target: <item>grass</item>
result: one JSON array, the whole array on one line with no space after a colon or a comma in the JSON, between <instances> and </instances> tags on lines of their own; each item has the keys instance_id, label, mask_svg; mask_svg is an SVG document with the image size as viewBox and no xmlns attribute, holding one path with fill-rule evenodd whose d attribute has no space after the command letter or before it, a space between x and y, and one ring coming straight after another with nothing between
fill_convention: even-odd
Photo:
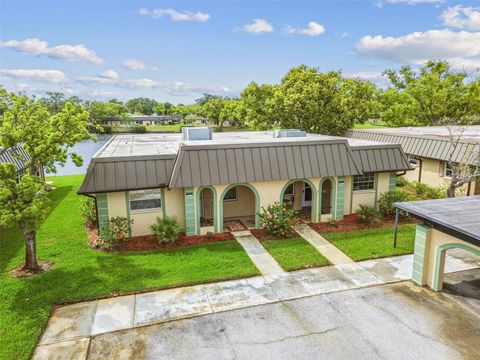
<instances>
[{"instance_id":1,"label":"grass","mask_svg":"<svg viewBox=\"0 0 480 360\"><path fill-rule=\"evenodd\" d=\"M8 273L24 261L24 248L23 239L17 228L0 230L0 359L25 359L29 358L46 323L53 305L109 296L114 293L124 293L144 291L150 289L162 288L257 275L258 271L238 243L234 241L207 244L174 250L140 253L104 253L90 249L87 244L87 236L83 226L79 210L80 196L75 194L84 176L62 176L54 179L57 189L50 194L52 210L38 232L37 241L38 259L55 262L54 268L43 274L27 279L15 279Z\"/></svg>"},{"instance_id":2,"label":"grass","mask_svg":"<svg viewBox=\"0 0 480 360\"><path fill-rule=\"evenodd\" d=\"M393 248L393 235L394 231L393 227L371 228L372 229L359 230L341 233L321 233L325 238L353 259L357 261L376 258L413 253L414 248L415 228L415 224L399 225L397 239L397 247Z\"/></svg>"},{"instance_id":3,"label":"grass","mask_svg":"<svg viewBox=\"0 0 480 360\"><path fill-rule=\"evenodd\" d=\"M330 264L328 260L322 255L310 244L299 236L298 238L286 239L275 239L262 241L263 246L265 247L281 266L285 271L290 271L307 268L325 266Z\"/></svg>"},{"instance_id":4,"label":"grass","mask_svg":"<svg viewBox=\"0 0 480 360\"><path fill-rule=\"evenodd\" d=\"M389 126L382 122L372 123L367 122L363 124L356 124L354 125L354 129L367 129L384 128L388 128Z\"/></svg>"}]
</instances>

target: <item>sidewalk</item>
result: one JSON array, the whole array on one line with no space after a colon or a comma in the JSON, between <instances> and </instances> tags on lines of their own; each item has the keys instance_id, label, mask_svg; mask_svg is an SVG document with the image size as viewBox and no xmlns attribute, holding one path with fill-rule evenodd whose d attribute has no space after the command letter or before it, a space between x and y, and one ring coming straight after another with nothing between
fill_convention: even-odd
<instances>
[{"instance_id":1,"label":"sidewalk","mask_svg":"<svg viewBox=\"0 0 480 360\"><path fill-rule=\"evenodd\" d=\"M396 282L410 279L413 259L412 255L401 256L367 261L350 264L343 264L279 274L164 290L79 303L60 307L54 310L34 355L33 359L41 359L46 354L60 358L69 358L75 353L76 357L86 355L90 337L99 334L138 327L235 309L328 293ZM464 262L447 254L446 272L478 268L477 264Z\"/></svg>"}]
</instances>

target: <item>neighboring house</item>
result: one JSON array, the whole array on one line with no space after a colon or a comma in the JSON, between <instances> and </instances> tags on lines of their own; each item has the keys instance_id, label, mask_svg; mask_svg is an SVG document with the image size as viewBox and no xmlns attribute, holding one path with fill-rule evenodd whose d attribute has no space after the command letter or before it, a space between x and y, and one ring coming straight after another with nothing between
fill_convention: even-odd
<instances>
[{"instance_id":1,"label":"neighboring house","mask_svg":"<svg viewBox=\"0 0 480 360\"><path fill-rule=\"evenodd\" d=\"M28 163L31 159L30 155L21 147L9 148L5 151L0 146L0 163L11 163L15 165L17 170L17 177L18 179L24 174L28 171ZM41 177L44 181L45 178L43 166L37 170L37 175Z\"/></svg>"},{"instance_id":2,"label":"neighboring house","mask_svg":"<svg viewBox=\"0 0 480 360\"><path fill-rule=\"evenodd\" d=\"M262 207L279 202L286 202L299 211L306 220L316 222L342 218L357 211L360 204L376 205L379 196L395 187L397 173L411 169L400 145L308 134L297 130L219 133L212 134L211 128L184 128L182 134L130 135L114 136L92 159L83 183L78 193L96 197L100 227L107 226L109 217L124 216L133 221L129 235L134 236L149 234L151 224L164 215L177 217L188 235L222 232L232 223L239 222L247 227L260 227L258 214Z\"/></svg>"},{"instance_id":3,"label":"neighboring house","mask_svg":"<svg viewBox=\"0 0 480 360\"><path fill-rule=\"evenodd\" d=\"M177 124L181 122L182 118L180 115L138 115L134 114L125 119L109 119L101 121L101 124L105 125L114 126L122 126L143 125L145 126L156 125Z\"/></svg>"},{"instance_id":4,"label":"neighboring house","mask_svg":"<svg viewBox=\"0 0 480 360\"><path fill-rule=\"evenodd\" d=\"M452 172L448 162L451 156L453 150L453 146L449 138L449 130L445 127L411 127L407 128L386 128L359 130L361 129L350 130L347 134L350 138L401 144L404 151L409 157L410 164L414 167L414 171L406 173L405 178L410 181L419 182L435 186L445 186L448 182ZM469 126L463 133L456 150L453 154L452 160L457 163L462 163L469 162L470 158L473 163L480 152L480 126ZM469 182L463 189L466 195L480 195L480 180Z\"/></svg>"}]
</instances>

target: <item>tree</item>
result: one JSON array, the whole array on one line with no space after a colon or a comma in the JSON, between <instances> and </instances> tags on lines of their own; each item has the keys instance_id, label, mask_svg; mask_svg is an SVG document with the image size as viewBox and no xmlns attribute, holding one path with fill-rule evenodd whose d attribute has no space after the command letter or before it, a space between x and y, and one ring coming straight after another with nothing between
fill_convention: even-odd
<instances>
[{"instance_id":1,"label":"tree","mask_svg":"<svg viewBox=\"0 0 480 360\"><path fill-rule=\"evenodd\" d=\"M173 113L174 105L168 102L165 102L164 105L164 110L165 108L164 113L166 115L171 115Z\"/></svg>"},{"instance_id":2,"label":"tree","mask_svg":"<svg viewBox=\"0 0 480 360\"><path fill-rule=\"evenodd\" d=\"M152 115L154 112L155 107L157 103L154 99L145 98L141 97L137 97L139 98L134 98L127 101L125 105L132 115L134 113L146 115Z\"/></svg>"},{"instance_id":3,"label":"tree","mask_svg":"<svg viewBox=\"0 0 480 360\"><path fill-rule=\"evenodd\" d=\"M223 101L223 106L221 110L219 115L220 127L222 127L224 122L228 121L238 126L242 124L242 105L240 100L236 99L227 99Z\"/></svg>"},{"instance_id":4,"label":"tree","mask_svg":"<svg viewBox=\"0 0 480 360\"><path fill-rule=\"evenodd\" d=\"M165 113L165 104L161 102L157 102L154 108L154 110L155 114L160 115L164 115Z\"/></svg>"},{"instance_id":5,"label":"tree","mask_svg":"<svg viewBox=\"0 0 480 360\"><path fill-rule=\"evenodd\" d=\"M88 109L90 116L91 120L101 122L108 120L124 119L128 112L128 110L122 103L115 101L103 102L93 101L88 104Z\"/></svg>"},{"instance_id":6,"label":"tree","mask_svg":"<svg viewBox=\"0 0 480 360\"><path fill-rule=\"evenodd\" d=\"M440 125L447 119L452 124L464 124L469 123L480 114L480 80L472 81L472 74L463 71L453 72L448 63L444 61L430 61L417 72L408 66L404 66L398 71L388 70L384 72L393 84L383 95L383 110L381 116L382 120L392 126L423 126Z\"/></svg>"},{"instance_id":7,"label":"tree","mask_svg":"<svg viewBox=\"0 0 480 360\"><path fill-rule=\"evenodd\" d=\"M47 96L40 99L40 100L42 104L50 113L55 114L59 112L63 107L66 101L65 99L65 95L63 93L59 92L46 92Z\"/></svg>"},{"instance_id":8,"label":"tree","mask_svg":"<svg viewBox=\"0 0 480 360\"><path fill-rule=\"evenodd\" d=\"M209 93L203 93L202 97L195 100L195 103L198 105L202 106L206 104L208 102L214 99L222 99L222 97L217 95L207 94Z\"/></svg>"},{"instance_id":9,"label":"tree","mask_svg":"<svg viewBox=\"0 0 480 360\"><path fill-rule=\"evenodd\" d=\"M270 129L274 126L277 119L275 112L274 94L277 86L265 84L259 85L253 81L241 92L241 105L240 112L242 113L242 117L252 125L256 129L265 130Z\"/></svg>"},{"instance_id":10,"label":"tree","mask_svg":"<svg viewBox=\"0 0 480 360\"><path fill-rule=\"evenodd\" d=\"M26 252L24 269L34 271L39 270L36 254L36 233L46 213L48 202L46 194L46 185L39 175L38 171L43 165L49 172L55 172L55 164L65 164L69 156L78 167L83 163L82 157L68 150L76 143L93 137L87 130L88 120L88 112L83 108L75 106L67 101L57 113L53 115L42 105L42 101L31 99L25 96L18 96L0 88L0 154L8 151L16 157L25 161L17 150L20 146L27 152L30 158L27 162L28 168L27 172L18 179L15 165L11 163L0 163L0 225L5 227L17 224L22 232L25 240Z\"/></svg>"},{"instance_id":11,"label":"tree","mask_svg":"<svg viewBox=\"0 0 480 360\"><path fill-rule=\"evenodd\" d=\"M220 115L222 110L224 106L224 102L225 101L220 98L216 97L210 100L202 105L199 114L211 120L216 124L222 127L224 121L220 122Z\"/></svg>"},{"instance_id":12,"label":"tree","mask_svg":"<svg viewBox=\"0 0 480 360\"><path fill-rule=\"evenodd\" d=\"M363 121L374 113L374 99L371 85L365 85L359 80L346 79L342 77L340 72L334 71L322 73L316 68L311 68L304 65L291 69L284 77L274 93L274 105L276 109L275 114L280 121L282 127L291 128L298 128L310 132L331 135L342 135L355 124L357 120ZM362 107L357 107L357 103L363 103Z\"/></svg>"}]
</instances>

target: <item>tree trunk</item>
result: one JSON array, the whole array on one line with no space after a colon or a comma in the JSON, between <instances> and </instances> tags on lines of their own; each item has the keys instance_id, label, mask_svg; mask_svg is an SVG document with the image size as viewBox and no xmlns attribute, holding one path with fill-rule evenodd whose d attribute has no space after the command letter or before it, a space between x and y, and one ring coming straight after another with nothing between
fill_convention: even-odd
<instances>
[{"instance_id":1,"label":"tree trunk","mask_svg":"<svg viewBox=\"0 0 480 360\"><path fill-rule=\"evenodd\" d=\"M452 185L454 184L450 184L448 188L447 189L447 197L450 198L454 198L455 196L455 192L456 188Z\"/></svg>"},{"instance_id":2,"label":"tree trunk","mask_svg":"<svg viewBox=\"0 0 480 360\"><path fill-rule=\"evenodd\" d=\"M32 231L24 231L25 245L26 249L25 256L25 263L23 267L23 270L37 271L40 270L36 257L36 232ZM19 226L22 228L22 225Z\"/></svg>"}]
</instances>

